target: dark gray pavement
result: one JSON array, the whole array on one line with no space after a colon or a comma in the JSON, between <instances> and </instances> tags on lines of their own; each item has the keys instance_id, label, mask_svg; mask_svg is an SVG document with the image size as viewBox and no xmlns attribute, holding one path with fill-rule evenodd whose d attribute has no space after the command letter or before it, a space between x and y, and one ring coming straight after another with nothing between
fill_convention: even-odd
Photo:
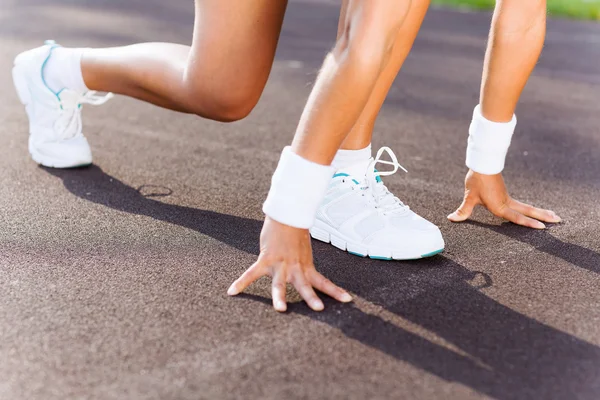
<instances>
[{"instance_id":1,"label":"dark gray pavement","mask_svg":"<svg viewBox=\"0 0 600 400\"><path fill-rule=\"evenodd\" d=\"M314 243L315 257L321 272L356 295L356 303L342 306L328 299L324 313L313 313L293 294L289 313L280 316L270 308L269 281L261 280L242 297L231 299L225 295L228 284L256 259L262 215L260 209L281 149L290 139L322 58L334 39L338 7L335 2L299 1L291 2L271 80L259 105L247 121L226 125L170 112L121 97L100 108L86 108L85 128L95 154L94 167L62 171L39 168L28 157L26 117L12 89L10 70L13 56L49 37L68 45L107 46L154 40L190 42L193 14L192 1L1 0L0 11L0 244L0 399L164 399L305 398L482 399L599 399L600 390L600 24L551 21L544 56L523 97L518 113L520 121L505 175L513 196L557 211L566 221L540 233L513 226L478 211L473 222L454 226L444 219L461 200L467 127L477 95L489 15L432 10L380 117L374 146L390 145L411 173L387 178L388 186L419 213L440 226L448 244L444 255L417 262L382 262L359 259L320 243Z\"/></svg>"}]
</instances>

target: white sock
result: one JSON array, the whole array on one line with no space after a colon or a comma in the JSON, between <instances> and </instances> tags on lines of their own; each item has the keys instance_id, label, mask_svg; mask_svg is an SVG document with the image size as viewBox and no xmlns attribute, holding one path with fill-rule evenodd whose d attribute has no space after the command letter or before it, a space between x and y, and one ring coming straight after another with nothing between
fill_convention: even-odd
<instances>
[{"instance_id":1,"label":"white sock","mask_svg":"<svg viewBox=\"0 0 600 400\"><path fill-rule=\"evenodd\" d=\"M43 71L44 78L49 88L56 93L64 89L68 89L82 93L88 91L82 75L81 60L83 52L87 49L81 48L69 48L57 47L52 50L51 56L46 64Z\"/></svg>"},{"instance_id":2,"label":"white sock","mask_svg":"<svg viewBox=\"0 0 600 400\"><path fill-rule=\"evenodd\" d=\"M331 165L337 170L343 170L351 175L360 176L364 175L372 157L371 143L366 148L357 150L347 150L339 149Z\"/></svg>"}]
</instances>

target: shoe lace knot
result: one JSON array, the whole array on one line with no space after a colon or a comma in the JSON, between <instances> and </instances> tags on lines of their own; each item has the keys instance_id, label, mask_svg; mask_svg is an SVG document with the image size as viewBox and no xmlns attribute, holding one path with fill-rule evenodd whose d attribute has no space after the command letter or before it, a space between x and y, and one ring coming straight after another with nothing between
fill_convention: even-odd
<instances>
[{"instance_id":1,"label":"shoe lace knot","mask_svg":"<svg viewBox=\"0 0 600 400\"><path fill-rule=\"evenodd\" d=\"M400 165L394 152L388 147L383 147L378 150L375 158L371 162L368 167L365 181L365 185L361 188L369 193L368 199L374 202L375 207L383 214L403 214L411 209L388 190L380 177L383 176L390 176L396 173L400 168L405 172L409 172L401 165ZM379 171L375 168L377 164L381 164L390 165L394 167L392 171ZM388 154L391 161L381 159L384 153Z\"/></svg>"},{"instance_id":2,"label":"shoe lace knot","mask_svg":"<svg viewBox=\"0 0 600 400\"><path fill-rule=\"evenodd\" d=\"M104 104L114 96L111 92L104 95L97 95L97 91L88 91L82 95L69 90L65 90L59 93L60 103L60 117L55 121L54 128L60 139L65 140L73 138L82 134L82 127L81 110L83 104L98 105Z\"/></svg>"}]
</instances>

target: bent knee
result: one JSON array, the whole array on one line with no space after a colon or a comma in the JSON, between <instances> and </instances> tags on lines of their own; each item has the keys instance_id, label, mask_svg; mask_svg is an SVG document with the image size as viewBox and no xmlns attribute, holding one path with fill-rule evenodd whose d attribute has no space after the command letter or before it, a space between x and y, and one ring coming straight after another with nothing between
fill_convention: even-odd
<instances>
[{"instance_id":1,"label":"bent knee","mask_svg":"<svg viewBox=\"0 0 600 400\"><path fill-rule=\"evenodd\" d=\"M239 87L235 88L227 87L210 87L207 85L197 85L191 84L187 96L187 107L189 111L202 117L221 122L234 122L246 118L252 111L258 102L262 93L262 88L250 87Z\"/></svg>"},{"instance_id":2,"label":"bent knee","mask_svg":"<svg viewBox=\"0 0 600 400\"><path fill-rule=\"evenodd\" d=\"M258 102L259 96L253 93L246 95L235 95L223 94L215 97L206 107L210 118L217 121L224 122L233 122L241 120L247 117L252 111Z\"/></svg>"}]
</instances>

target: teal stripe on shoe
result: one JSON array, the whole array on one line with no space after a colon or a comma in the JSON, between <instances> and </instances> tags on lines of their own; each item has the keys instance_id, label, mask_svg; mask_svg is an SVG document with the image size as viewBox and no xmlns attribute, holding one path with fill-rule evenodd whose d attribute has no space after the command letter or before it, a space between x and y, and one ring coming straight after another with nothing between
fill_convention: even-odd
<instances>
[{"instance_id":1,"label":"teal stripe on shoe","mask_svg":"<svg viewBox=\"0 0 600 400\"><path fill-rule=\"evenodd\" d=\"M348 253L356 256L363 257L363 258L367 256L366 255L350 251L348 251Z\"/></svg>"},{"instance_id":2,"label":"teal stripe on shoe","mask_svg":"<svg viewBox=\"0 0 600 400\"><path fill-rule=\"evenodd\" d=\"M369 256L369 258L376 260L392 260L392 258L390 257L385 257L373 256Z\"/></svg>"},{"instance_id":3,"label":"teal stripe on shoe","mask_svg":"<svg viewBox=\"0 0 600 400\"><path fill-rule=\"evenodd\" d=\"M45 87L52 93L56 96L59 102L61 110L63 108L60 97L60 93L65 89L63 89L57 93L50 88L47 83L44 75L44 71L48 62L52 55L53 51L57 48L61 47L60 45L56 44L56 42L52 40L46 40L44 44L50 47L49 52L41 67L41 79Z\"/></svg>"},{"instance_id":4,"label":"teal stripe on shoe","mask_svg":"<svg viewBox=\"0 0 600 400\"><path fill-rule=\"evenodd\" d=\"M381 183L382 181L381 177L378 175L376 175L376 182ZM374 169L374 172L376 173L380 172L376 169Z\"/></svg>"},{"instance_id":5,"label":"teal stripe on shoe","mask_svg":"<svg viewBox=\"0 0 600 400\"><path fill-rule=\"evenodd\" d=\"M342 177L348 177L349 175L350 174L342 173L336 173L333 177L333 178Z\"/></svg>"},{"instance_id":6,"label":"teal stripe on shoe","mask_svg":"<svg viewBox=\"0 0 600 400\"><path fill-rule=\"evenodd\" d=\"M345 173L336 173L333 177L333 178L342 177L350 177L350 175ZM352 179L354 183L358 185L360 184L356 179Z\"/></svg>"}]
</instances>

